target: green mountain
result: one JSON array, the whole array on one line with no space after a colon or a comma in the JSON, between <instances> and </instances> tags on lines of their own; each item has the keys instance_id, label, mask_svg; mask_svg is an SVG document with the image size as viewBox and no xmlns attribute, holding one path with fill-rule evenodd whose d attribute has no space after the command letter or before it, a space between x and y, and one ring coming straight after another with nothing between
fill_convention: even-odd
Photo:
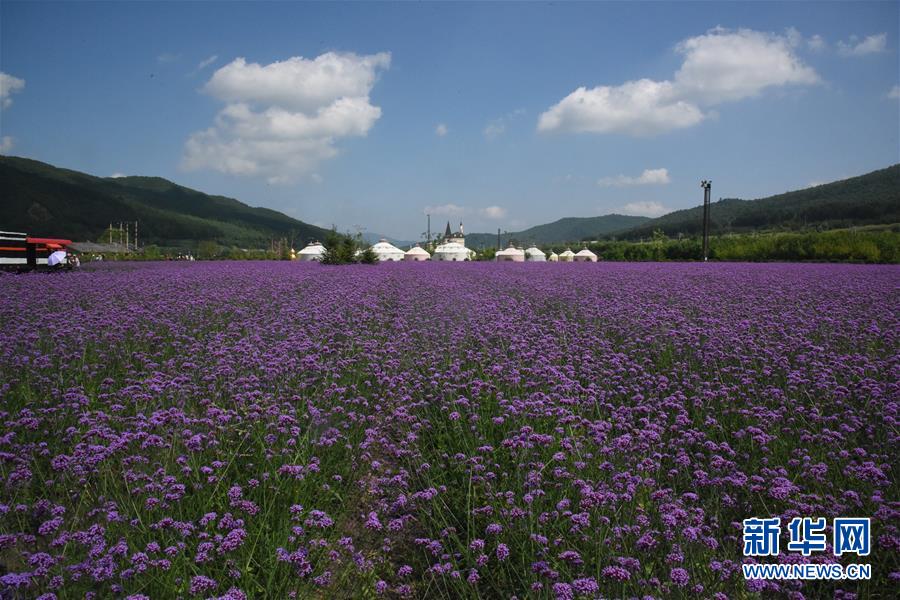
<instances>
[{"instance_id":1,"label":"green mountain","mask_svg":"<svg viewBox=\"0 0 900 600\"><path fill-rule=\"evenodd\" d=\"M573 217L563 218L551 223L535 226L520 232L509 232L501 235L501 244L504 248L511 241L521 244L545 244L569 242L574 242L584 239L597 239L613 232L637 226L651 219L645 217L611 214L597 217ZM466 245L471 248L496 247L497 241L497 234L474 233L466 235Z\"/></svg>"},{"instance_id":2,"label":"green mountain","mask_svg":"<svg viewBox=\"0 0 900 600\"><path fill-rule=\"evenodd\" d=\"M835 229L868 225L900 223L900 164L856 177L756 200L724 199L711 204L710 215L711 234L814 229ZM702 234L702 205L689 209L676 211L629 228L613 232L607 236L622 239L650 238L657 229L671 237L680 235L689 236Z\"/></svg>"},{"instance_id":3,"label":"green mountain","mask_svg":"<svg viewBox=\"0 0 900 600\"><path fill-rule=\"evenodd\" d=\"M265 248L273 238L287 238L297 245L311 239L324 239L328 231L265 208L254 208L228 197L208 195L157 177L101 178L23 158L1 156L0 161L0 186L4 199L0 206L0 229L23 231L36 236L66 238L78 241L100 240L110 223L138 221L140 241L144 245L192 247L202 240L214 241L226 246Z\"/></svg>"}]
</instances>

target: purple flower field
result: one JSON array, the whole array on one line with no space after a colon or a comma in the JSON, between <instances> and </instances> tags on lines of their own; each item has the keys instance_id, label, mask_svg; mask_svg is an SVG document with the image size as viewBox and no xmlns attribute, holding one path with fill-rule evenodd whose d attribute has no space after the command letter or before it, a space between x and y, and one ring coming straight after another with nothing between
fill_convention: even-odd
<instances>
[{"instance_id":1,"label":"purple flower field","mask_svg":"<svg viewBox=\"0 0 900 600\"><path fill-rule=\"evenodd\" d=\"M900 502L897 479L900 433L900 269L895 266L693 264L394 264L330 268L313 263L213 263L111 264L60 275L0 276L0 598L377 598L746 598L893 597L900 584ZM746 582L741 574L743 518L827 517L830 549L809 557L785 552L785 525L779 562L868 562L873 579L863 582ZM829 524L837 516L872 518L872 555L834 557Z\"/></svg>"}]
</instances>

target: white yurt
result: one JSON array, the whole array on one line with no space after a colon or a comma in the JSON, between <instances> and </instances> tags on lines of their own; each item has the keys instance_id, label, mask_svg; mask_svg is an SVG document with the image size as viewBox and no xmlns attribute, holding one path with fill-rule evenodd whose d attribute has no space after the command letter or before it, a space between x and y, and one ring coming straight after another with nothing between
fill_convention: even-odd
<instances>
[{"instance_id":1,"label":"white yurt","mask_svg":"<svg viewBox=\"0 0 900 600\"><path fill-rule=\"evenodd\" d=\"M550 252L552 253L546 259L550 262L558 262L559 260L559 255L554 252Z\"/></svg>"},{"instance_id":2,"label":"white yurt","mask_svg":"<svg viewBox=\"0 0 900 600\"><path fill-rule=\"evenodd\" d=\"M525 260L529 262L546 262L547 258L545 253L535 246L533 245L525 250Z\"/></svg>"},{"instance_id":3,"label":"white yurt","mask_svg":"<svg viewBox=\"0 0 900 600\"><path fill-rule=\"evenodd\" d=\"M406 252L404 256L404 260L409 261L426 261L431 259L431 255L417 244Z\"/></svg>"},{"instance_id":4,"label":"white yurt","mask_svg":"<svg viewBox=\"0 0 900 600\"><path fill-rule=\"evenodd\" d=\"M559 254L558 259L559 262L573 262L575 254L569 247L565 251Z\"/></svg>"},{"instance_id":5,"label":"white yurt","mask_svg":"<svg viewBox=\"0 0 900 600\"><path fill-rule=\"evenodd\" d=\"M438 245L432 257L432 261L457 261L459 262L472 260L475 255L474 251L470 250L461 243L454 241Z\"/></svg>"},{"instance_id":6,"label":"white yurt","mask_svg":"<svg viewBox=\"0 0 900 600\"><path fill-rule=\"evenodd\" d=\"M517 248L510 244L508 248L495 253L495 260L499 262L525 262L525 254L522 250Z\"/></svg>"},{"instance_id":7,"label":"white yurt","mask_svg":"<svg viewBox=\"0 0 900 600\"><path fill-rule=\"evenodd\" d=\"M388 261L400 261L404 259L405 253L400 249L390 243L386 239L381 239L380 241L372 246L372 250L376 255L379 261L383 262Z\"/></svg>"},{"instance_id":8,"label":"white yurt","mask_svg":"<svg viewBox=\"0 0 900 600\"><path fill-rule=\"evenodd\" d=\"M597 255L588 249L584 248L576 254L574 256L574 261L579 262L597 262L598 258Z\"/></svg>"},{"instance_id":9,"label":"white yurt","mask_svg":"<svg viewBox=\"0 0 900 600\"><path fill-rule=\"evenodd\" d=\"M297 259L300 261L321 261L326 250L324 246L319 242L313 241L297 253Z\"/></svg>"}]
</instances>

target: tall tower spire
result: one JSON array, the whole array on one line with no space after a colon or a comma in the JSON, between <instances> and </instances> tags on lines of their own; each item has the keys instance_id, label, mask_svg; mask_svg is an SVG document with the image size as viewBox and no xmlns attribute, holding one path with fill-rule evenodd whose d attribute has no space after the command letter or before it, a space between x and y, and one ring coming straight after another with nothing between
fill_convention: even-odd
<instances>
[{"instance_id":1,"label":"tall tower spire","mask_svg":"<svg viewBox=\"0 0 900 600\"><path fill-rule=\"evenodd\" d=\"M460 221L459 232L461 237L464 236L464 232L463 225L462 221Z\"/></svg>"},{"instance_id":2,"label":"tall tower spire","mask_svg":"<svg viewBox=\"0 0 900 600\"><path fill-rule=\"evenodd\" d=\"M444 236L448 240L452 235L450 224L448 219L447 223Z\"/></svg>"}]
</instances>

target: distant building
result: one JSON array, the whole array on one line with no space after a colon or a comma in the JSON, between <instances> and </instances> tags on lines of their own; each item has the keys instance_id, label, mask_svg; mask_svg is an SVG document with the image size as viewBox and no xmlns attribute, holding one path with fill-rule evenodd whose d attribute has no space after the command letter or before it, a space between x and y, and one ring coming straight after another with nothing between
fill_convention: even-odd
<instances>
[{"instance_id":1,"label":"distant building","mask_svg":"<svg viewBox=\"0 0 900 600\"><path fill-rule=\"evenodd\" d=\"M404 261L427 261L431 259L431 255L417 244L406 252L404 256Z\"/></svg>"},{"instance_id":2,"label":"distant building","mask_svg":"<svg viewBox=\"0 0 900 600\"><path fill-rule=\"evenodd\" d=\"M22 232L0 232L0 268L15 270L30 270L39 267L47 267L50 256L58 252L62 252L64 257L67 249L72 244L71 240L65 239L32 237Z\"/></svg>"},{"instance_id":3,"label":"distant building","mask_svg":"<svg viewBox=\"0 0 900 600\"><path fill-rule=\"evenodd\" d=\"M525 250L525 260L529 262L546 262L547 259L546 254L534 245L533 245Z\"/></svg>"},{"instance_id":4,"label":"distant building","mask_svg":"<svg viewBox=\"0 0 900 600\"><path fill-rule=\"evenodd\" d=\"M585 248L574 255L573 260L576 262L597 262L598 258L596 254L586 248Z\"/></svg>"},{"instance_id":5,"label":"distant building","mask_svg":"<svg viewBox=\"0 0 900 600\"><path fill-rule=\"evenodd\" d=\"M495 253L495 260L498 262L525 262L525 253L521 249L517 248L510 242L509 246L505 249Z\"/></svg>"},{"instance_id":6,"label":"distant building","mask_svg":"<svg viewBox=\"0 0 900 600\"><path fill-rule=\"evenodd\" d=\"M475 258L475 252L465 247L465 239L462 221L460 223L458 232L453 233L448 220L444 235L435 250L431 260L438 261L469 261Z\"/></svg>"},{"instance_id":7,"label":"distant building","mask_svg":"<svg viewBox=\"0 0 900 600\"><path fill-rule=\"evenodd\" d=\"M385 239L381 239L380 241L372 246L372 250L375 254L379 261L383 262L388 261L402 261L404 258L404 253L402 250L391 244Z\"/></svg>"},{"instance_id":8,"label":"distant building","mask_svg":"<svg viewBox=\"0 0 900 600\"><path fill-rule=\"evenodd\" d=\"M550 262L558 262L559 260L559 255L554 252L550 252L552 253L546 259Z\"/></svg>"},{"instance_id":9,"label":"distant building","mask_svg":"<svg viewBox=\"0 0 900 600\"><path fill-rule=\"evenodd\" d=\"M558 262L573 262L575 254L569 247L566 250L558 255Z\"/></svg>"},{"instance_id":10,"label":"distant building","mask_svg":"<svg viewBox=\"0 0 900 600\"><path fill-rule=\"evenodd\" d=\"M320 242L313 241L297 253L297 259L300 261L321 261L324 257L326 249Z\"/></svg>"}]
</instances>

